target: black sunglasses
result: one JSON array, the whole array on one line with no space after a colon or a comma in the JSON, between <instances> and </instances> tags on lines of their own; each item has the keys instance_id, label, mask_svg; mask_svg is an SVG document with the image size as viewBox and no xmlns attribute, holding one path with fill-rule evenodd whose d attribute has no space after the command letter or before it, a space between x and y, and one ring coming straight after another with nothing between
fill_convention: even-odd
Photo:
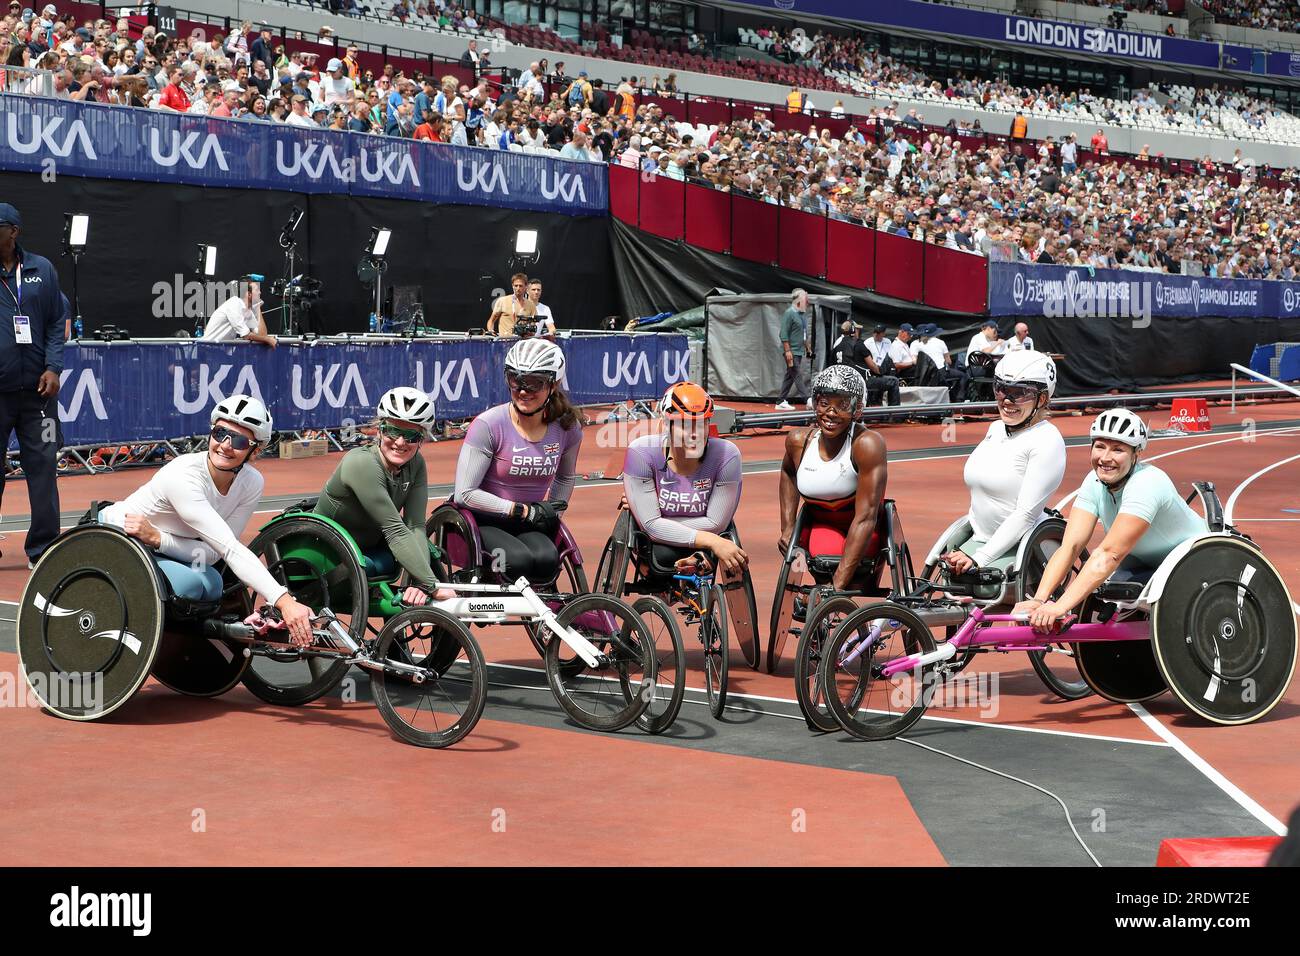
<instances>
[{"instance_id":1,"label":"black sunglasses","mask_svg":"<svg viewBox=\"0 0 1300 956\"><path fill-rule=\"evenodd\" d=\"M210 433L211 439L220 445L228 440L233 450L245 450L254 442L249 437L239 434L223 426L215 426Z\"/></svg>"},{"instance_id":2,"label":"black sunglasses","mask_svg":"<svg viewBox=\"0 0 1300 956\"><path fill-rule=\"evenodd\" d=\"M547 377L531 375L527 376L518 376L513 373L507 372L506 376L508 385L511 390L525 394L533 394L540 391L553 381Z\"/></svg>"}]
</instances>

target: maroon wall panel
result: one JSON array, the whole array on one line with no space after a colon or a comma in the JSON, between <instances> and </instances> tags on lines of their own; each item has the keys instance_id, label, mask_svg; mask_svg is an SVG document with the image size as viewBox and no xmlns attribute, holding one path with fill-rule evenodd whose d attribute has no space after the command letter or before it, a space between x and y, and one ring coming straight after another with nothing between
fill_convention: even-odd
<instances>
[{"instance_id":1,"label":"maroon wall panel","mask_svg":"<svg viewBox=\"0 0 1300 956\"><path fill-rule=\"evenodd\" d=\"M902 237L883 232L876 235L875 291L888 296L920 303L922 297L922 243L908 237Z\"/></svg>"},{"instance_id":2,"label":"maroon wall panel","mask_svg":"<svg viewBox=\"0 0 1300 956\"><path fill-rule=\"evenodd\" d=\"M639 170L615 164L609 167L610 183L610 213L616 218L635 227L638 223L638 195L640 176Z\"/></svg>"},{"instance_id":3,"label":"maroon wall panel","mask_svg":"<svg viewBox=\"0 0 1300 956\"><path fill-rule=\"evenodd\" d=\"M832 219L828 224L827 281L853 288L865 289L872 287L874 276L873 240L876 234L873 229Z\"/></svg>"},{"instance_id":4,"label":"maroon wall panel","mask_svg":"<svg viewBox=\"0 0 1300 956\"><path fill-rule=\"evenodd\" d=\"M685 241L691 245L715 252L729 252L731 245L731 229L730 214L731 198L729 194L706 186L688 184L686 188Z\"/></svg>"},{"instance_id":5,"label":"maroon wall panel","mask_svg":"<svg viewBox=\"0 0 1300 956\"><path fill-rule=\"evenodd\" d=\"M640 228L660 237L677 240L684 237L684 182L661 176L645 177L640 182Z\"/></svg>"},{"instance_id":6,"label":"maroon wall panel","mask_svg":"<svg viewBox=\"0 0 1300 956\"><path fill-rule=\"evenodd\" d=\"M826 271L826 235L827 217L781 206L778 218L779 264L783 268L811 276L822 277Z\"/></svg>"},{"instance_id":7,"label":"maroon wall panel","mask_svg":"<svg viewBox=\"0 0 1300 956\"><path fill-rule=\"evenodd\" d=\"M924 279L924 301L927 305L946 310L975 313L984 313L987 303L987 260L982 256L948 249L926 243L924 251L925 258Z\"/></svg>"},{"instance_id":8,"label":"maroon wall panel","mask_svg":"<svg viewBox=\"0 0 1300 956\"><path fill-rule=\"evenodd\" d=\"M732 254L746 260L768 264L778 260L777 240L777 221L778 209L776 205L732 195Z\"/></svg>"}]
</instances>

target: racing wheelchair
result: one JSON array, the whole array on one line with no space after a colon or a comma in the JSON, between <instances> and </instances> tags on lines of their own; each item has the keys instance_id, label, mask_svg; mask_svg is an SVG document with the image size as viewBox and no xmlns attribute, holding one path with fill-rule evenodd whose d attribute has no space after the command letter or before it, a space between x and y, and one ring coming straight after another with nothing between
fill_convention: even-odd
<instances>
[{"instance_id":1,"label":"racing wheelchair","mask_svg":"<svg viewBox=\"0 0 1300 956\"><path fill-rule=\"evenodd\" d=\"M639 723L649 733L659 733L670 727L679 712L685 693L686 668L684 643L674 610L689 624L698 624L697 634L703 649L707 699L712 716L720 718L726 706L729 669L729 634L733 634L747 664L757 670L759 663L758 615L752 580L748 569L736 576L697 567L692 573L680 573L674 564L660 563L650 538L637 524L630 510L623 508L603 549L596 575L596 590L617 596L640 595L632 605L651 624L655 647L660 690ZM723 535L743 548L733 523ZM661 704L657 696L666 688Z\"/></svg>"},{"instance_id":2,"label":"racing wheelchair","mask_svg":"<svg viewBox=\"0 0 1300 956\"><path fill-rule=\"evenodd\" d=\"M1004 573L996 568L977 569L965 583L929 583L908 596L860 608L834 632L821 659L821 682L831 713L846 731L862 740L888 739L904 732L921 718L938 685L957 669L964 654L992 651L1046 651L1063 641L1068 644L1082 679L1090 690L1111 701L1137 704L1169 691L1191 712L1218 724L1244 724L1263 718L1277 703L1290 685L1297 654L1297 626L1291 598L1279 573L1250 538L1225 524L1212 483L1195 485L1204 506L1209 531L1176 547L1146 581L1110 581L1103 583L1057 633L1045 634L1027 626L1027 615L988 613L977 602L963 605L964 622L936 645L928 612L954 609L954 594L1003 584Z\"/></svg>"},{"instance_id":3,"label":"racing wheelchair","mask_svg":"<svg viewBox=\"0 0 1300 956\"><path fill-rule=\"evenodd\" d=\"M894 499L882 500L875 530L854 580L846 591L834 591L832 581L842 555L809 555L803 541L809 506L801 504L778 578L771 613L766 665L768 673L775 673L789 636L798 636L794 670L796 696L810 728L829 732L838 728L826 710L818 681L819 662L824 645L831 632L850 614L856 610L860 599L906 592L913 577L912 562ZM881 586L886 566L890 572L890 587Z\"/></svg>"},{"instance_id":4,"label":"racing wheelchair","mask_svg":"<svg viewBox=\"0 0 1300 956\"><path fill-rule=\"evenodd\" d=\"M24 675L44 707L58 716L81 721L106 717L128 702L150 676L180 694L209 697L225 693L247 675L251 661L262 659L320 661L323 672L356 664L370 671L373 699L393 734L404 741L427 747L447 747L470 733L481 714L486 696L486 666L478 644L459 620L437 607L399 610L373 641L356 641L349 626L323 606L313 621L313 643L304 648L266 638L276 622L271 609L249 613L249 591L227 571L217 600L194 600L175 594L153 553L120 530L92 519L62 534L40 558L25 587L18 617L18 651ZM425 648L417 664L410 652L419 645ZM439 660L441 670L427 664Z\"/></svg>"}]
</instances>

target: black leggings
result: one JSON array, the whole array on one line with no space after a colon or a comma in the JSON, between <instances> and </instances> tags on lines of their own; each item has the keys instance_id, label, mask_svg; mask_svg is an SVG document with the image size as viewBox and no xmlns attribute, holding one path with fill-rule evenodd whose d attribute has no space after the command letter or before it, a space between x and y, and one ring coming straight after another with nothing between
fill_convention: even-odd
<instances>
[{"instance_id":1,"label":"black leggings","mask_svg":"<svg viewBox=\"0 0 1300 956\"><path fill-rule=\"evenodd\" d=\"M559 566L559 554L553 538L537 530L526 522L504 516L475 513L484 552L483 558L484 566L511 582L523 576L533 585L550 584L557 578Z\"/></svg>"}]
</instances>

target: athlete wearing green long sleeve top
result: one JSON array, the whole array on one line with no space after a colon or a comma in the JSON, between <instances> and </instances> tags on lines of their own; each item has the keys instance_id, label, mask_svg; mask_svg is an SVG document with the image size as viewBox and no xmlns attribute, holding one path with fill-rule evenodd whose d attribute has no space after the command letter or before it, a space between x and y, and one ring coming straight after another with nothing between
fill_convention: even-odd
<instances>
[{"instance_id":1,"label":"athlete wearing green long sleeve top","mask_svg":"<svg viewBox=\"0 0 1300 956\"><path fill-rule=\"evenodd\" d=\"M384 394L378 406L379 435L376 443L350 450L326 483L314 511L339 523L353 538L364 555L367 575L388 575L405 568L414 586L407 589L402 598L409 604L423 604L428 599L418 588L434 590L438 582L431 567L428 541L424 532L428 498L426 466L419 450L435 417L432 403L421 390L401 386ZM448 592L437 597L453 596Z\"/></svg>"}]
</instances>

